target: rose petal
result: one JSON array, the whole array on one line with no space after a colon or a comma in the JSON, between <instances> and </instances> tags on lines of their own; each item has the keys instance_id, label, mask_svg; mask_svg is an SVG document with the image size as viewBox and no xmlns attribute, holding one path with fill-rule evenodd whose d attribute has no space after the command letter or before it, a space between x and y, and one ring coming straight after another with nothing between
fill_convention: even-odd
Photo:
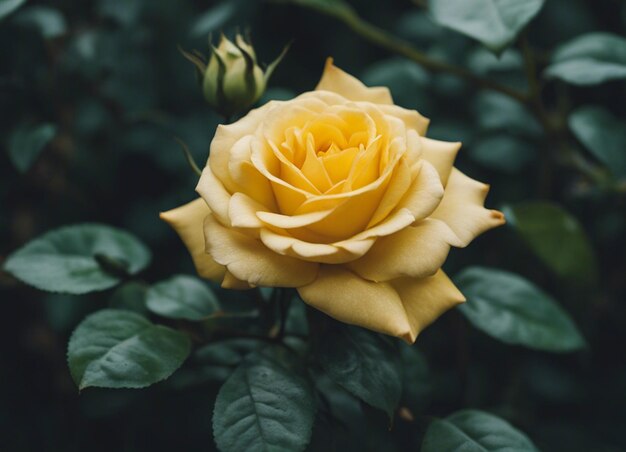
<instances>
[{"instance_id":1,"label":"rose petal","mask_svg":"<svg viewBox=\"0 0 626 452\"><path fill-rule=\"evenodd\" d=\"M423 137L426 133L430 120L414 110L410 110L394 105L380 105L379 108L386 114L400 119L405 123L406 127L416 131Z\"/></svg>"},{"instance_id":2,"label":"rose petal","mask_svg":"<svg viewBox=\"0 0 626 452\"><path fill-rule=\"evenodd\" d=\"M218 178L231 193L236 191L236 185L230 176L229 169L229 165L231 150L235 143L245 136L254 132L266 116L268 111L276 105L276 102L269 102L261 107L250 111L247 115L232 124L226 125L218 125L216 132L211 142L209 158L207 164Z\"/></svg>"},{"instance_id":3,"label":"rose petal","mask_svg":"<svg viewBox=\"0 0 626 452\"><path fill-rule=\"evenodd\" d=\"M444 189L439 176L436 170L430 163L425 160L421 160L419 170L412 184L404 198L398 203L398 207L407 209L412 213L416 220L419 220L427 217L435 210L442 200L444 193Z\"/></svg>"},{"instance_id":4,"label":"rose petal","mask_svg":"<svg viewBox=\"0 0 626 452\"><path fill-rule=\"evenodd\" d=\"M315 90L329 91L339 94L347 99L354 101L365 101L380 104L393 104L393 100L387 87L368 87L356 78L333 65L333 59L328 57L322 77Z\"/></svg>"},{"instance_id":5,"label":"rose petal","mask_svg":"<svg viewBox=\"0 0 626 452\"><path fill-rule=\"evenodd\" d=\"M414 343L418 334L446 311L458 304L464 302L465 298L443 271L439 270L435 275L421 279L411 278L402 278L389 282L399 295L405 308L410 326L410 332L401 337L408 343Z\"/></svg>"},{"instance_id":6,"label":"rose petal","mask_svg":"<svg viewBox=\"0 0 626 452\"><path fill-rule=\"evenodd\" d=\"M432 214L431 218L438 219L447 223L460 240L460 246L465 247L477 236L487 230L505 223L504 215L500 211L485 209L483 205L487 194L489 190L489 186L470 178L455 168L453 168L441 202L437 208Z\"/></svg>"},{"instance_id":7,"label":"rose petal","mask_svg":"<svg viewBox=\"0 0 626 452\"><path fill-rule=\"evenodd\" d=\"M386 237L379 238L373 246L363 257L348 264L349 268L364 278L373 281L386 281L402 277L421 278L435 274L442 265L447 257L451 245L458 246L459 240L446 223L432 219L425 219L415 225L406 228Z\"/></svg>"},{"instance_id":8,"label":"rose petal","mask_svg":"<svg viewBox=\"0 0 626 452\"><path fill-rule=\"evenodd\" d=\"M204 220L204 231L207 251L216 262L226 266L235 278L247 282L252 285L290 287L296 287L310 283L316 277L318 265L278 254L264 246L259 240L222 226L210 213Z\"/></svg>"},{"instance_id":9,"label":"rose petal","mask_svg":"<svg viewBox=\"0 0 626 452\"><path fill-rule=\"evenodd\" d=\"M196 187L196 191L208 205L211 211L219 220L225 224L228 224L229 220L228 211L229 211L230 195L222 183L213 173L212 169L207 165L203 170L200 178Z\"/></svg>"},{"instance_id":10,"label":"rose petal","mask_svg":"<svg viewBox=\"0 0 626 452\"><path fill-rule=\"evenodd\" d=\"M252 288L256 286L254 286L245 281L242 281L233 276L229 271L226 271L222 282L220 286L227 289L238 290L247 290Z\"/></svg>"},{"instance_id":11,"label":"rose petal","mask_svg":"<svg viewBox=\"0 0 626 452\"><path fill-rule=\"evenodd\" d=\"M280 254L291 256L305 261L332 264L338 264L348 262L357 259L365 254L374 243L374 239L369 239L358 241L346 241L329 244L315 243L308 242L283 234L267 229L262 229L260 232L261 241L269 248Z\"/></svg>"},{"instance_id":12,"label":"rose petal","mask_svg":"<svg viewBox=\"0 0 626 452\"><path fill-rule=\"evenodd\" d=\"M422 137L422 157L431 163L435 167L445 188L449 177L452 170L454 161L461 146L461 142L450 142L440 141Z\"/></svg>"},{"instance_id":13,"label":"rose petal","mask_svg":"<svg viewBox=\"0 0 626 452\"><path fill-rule=\"evenodd\" d=\"M198 274L202 277L217 281L221 280L226 270L223 266L215 262L210 255L206 253L203 229L203 222L205 217L211 213L210 209L202 199L198 199L179 207L160 214L160 218L168 223L177 233L182 240L189 251Z\"/></svg>"},{"instance_id":14,"label":"rose petal","mask_svg":"<svg viewBox=\"0 0 626 452\"><path fill-rule=\"evenodd\" d=\"M230 199L228 214L229 216L231 226L237 228L246 228L251 229L260 228L264 225L257 216L257 212L266 210L266 207L251 198L245 194L241 193L235 193Z\"/></svg>"},{"instance_id":15,"label":"rose petal","mask_svg":"<svg viewBox=\"0 0 626 452\"><path fill-rule=\"evenodd\" d=\"M399 295L388 283L374 283L363 279L341 266L321 265L317 279L308 285L298 288L298 292L305 302L315 308L340 321L360 326L389 335L404 337L411 335L411 328L406 313Z\"/></svg>"},{"instance_id":16,"label":"rose petal","mask_svg":"<svg viewBox=\"0 0 626 452\"><path fill-rule=\"evenodd\" d=\"M251 161L251 143L257 138L252 135L248 135L243 137L234 144L230 151L230 156L228 168L231 178L238 188L230 193L239 191L244 193L270 210L276 210L277 208L273 191L270 183L266 177L257 170Z\"/></svg>"}]
</instances>

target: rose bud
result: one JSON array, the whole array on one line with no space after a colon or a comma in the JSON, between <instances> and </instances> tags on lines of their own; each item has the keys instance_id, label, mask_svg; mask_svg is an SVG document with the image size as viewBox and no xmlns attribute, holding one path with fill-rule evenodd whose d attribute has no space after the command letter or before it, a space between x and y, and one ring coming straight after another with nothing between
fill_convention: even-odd
<instances>
[{"instance_id":1,"label":"rose bud","mask_svg":"<svg viewBox=\"0 0 626 452\"><path fill-rule=\"evenodd\" d=\"M201 54L196 52L192 54L183 51L184 56L195 64L198 70L202 85L203 94L208 103L219 113L226 118L230 118L234 115L246 113L262 95L275 68L284 56L286 49L264 70L259 66L254 49L241 35L237 33L234 42L222 35L218 47L212 46L212 53L207 65Z\"/></svg>"}]
</instances>

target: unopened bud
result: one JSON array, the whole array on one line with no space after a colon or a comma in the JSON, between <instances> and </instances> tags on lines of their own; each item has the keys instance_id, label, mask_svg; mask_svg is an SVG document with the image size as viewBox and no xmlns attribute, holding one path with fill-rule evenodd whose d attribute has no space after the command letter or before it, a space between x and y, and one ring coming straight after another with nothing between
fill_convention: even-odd
<instances>
[{"instance_id":1,"label":"unopened bud","mask_svg":"<svg viewBox=\"0 0 626 452\"><path fill-rule=\"evenodd\" d=\"M287 49L273 62L264 71L257 62L256 55L252 45L237 33L234 43L222 35L218 47L212 46L212 52L208 64L204 64L204 61L198 53L191 54L183 52L186 57L196 65L201 76L203 94L208 103L219 113L226 117L247 112L265 91L267 83L273 71L282 59Z\"/></svg>"}]
</instances>

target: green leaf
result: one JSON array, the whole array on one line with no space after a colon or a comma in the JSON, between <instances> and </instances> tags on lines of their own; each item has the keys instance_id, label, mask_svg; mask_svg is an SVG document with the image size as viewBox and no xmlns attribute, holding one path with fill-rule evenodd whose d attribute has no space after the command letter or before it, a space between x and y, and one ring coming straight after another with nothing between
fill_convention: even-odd
<instances>
[{"instance_id":1,"label":"green leaf","mask_svg":"<svg viewBox=\"0 0 626 452\"><path fill-rule=\"evenodd\" d=\"M551 63L546 69L544 75L549 78L557 78L575 85L592 85L601 83L611 80L626 78L626 38L603 32L585 34L576 38L557 48L552 58Z\"/></svg>"},{"instance_id":2,"label":"green leaf","mask_svg":"<svg viewBox=\"0 0 626 452\"><path fill-rule=\"evenodd\" d=\"M135 281L130 281L117 288L113 293L109 301L109 307L113 309L120 309L132 311L141 314L147 314L148 310L146 304L146 300L148 288L146 284Z\"/></svg>"},{"instance_id":3,"label":"green leaf","mask_svg":"<svg viewBox=\"0 0 626 452\"><path fill-rule=\"evenodd\" d=\"M535 17L544 4L544 0L429 0L430 11L435 21L442 25L478 40L489 49L498 53L511 44L521 30L529 21Z\"/></svg>"},{"instance_id":4,"label":"green leaf","mask_svg":"<svg viewBox=\"0 0 626 452\"><path fill-rule=\"evenodd\" d=\"M165 317L177 319L185 319L193 321L198 321L208 317L219 309L219 303L213 292L209 289L205 283L194 277L183 275L178 275L154 285L148 290L147 297L147 307L152 312Z\"/></svg>"},{"instance_id":5,"label":"green leaf","mask_svg":"<svg viewBox=\"0 0 626 452\"><path fill-rule=\"evenodd\" d=\"M626 124L616 118L606 110L600 107L592 106L586 106L578 109L571 114L568 119L569 126L572 132L578 139L597 158L617 177L626 178Z\"/></svg>"},{"instance_id":6,"label":"green leaf","mask_svg":"<svg viewBox=\"0 0 626 452\"><path fill-rule=\"evenodd\" d=\"M526 137L537 137L541 135L542 131L541 125L537 121L533 115L523 106L518 102L505 95L495 92L484 91L480 93L476 98L473 107L474 113L478 121L478 125L483 129L493 131L495 130L507 132L507 135L520 135Z\"/></svg>"},{"instance_id":7,"label":"green leaf","mask_svg":"<svg viewBox=\"0 0 626 452\"><path fill-rule=\"evenodd\" d=\"M23 173L29 169L48 142L55 136L57 129L55 125L48 123L35 124L37 125L27 124L22 124L15 129L9 138L7 150L10 158L16 168Z\"/></svg>"},{"instance_id":8,"label":"green leaf","mask_svg":"<svg viewBox=\"0 0 626 452\"><path fill-rule=\"evenodd\" d=\"M423 441L421 452L457 452L464 451L489 452L493 451L538 452L537 448L527 436L504 420L488 413L476 410L462 410L444 419L435 420L430 424Z\"/></svg>"},{"instance_id":9,"label":"green leaf","mask_svg":"<svg viewBox=\"0 0 626 452\"><path fill-rule=\"evenodd\" d=\"M584 284L594 284L598 278L597 262L591 245L585 233L577 219L559 206L553 203L538 201L505 206L503 208L508 224L516 229L536 255L551 269L558 275L571 281Z\"/></svg>"},{"instance_id":10,"label":"green leaf","mask_svg":"<svg viewBox=\"0 0 626 452\"><path fill-rule=\"evenodd\" d=\"M476 328L505 343L522 345L536 349L554 352L569 352L585 347L585 342L571 318L552 298L530 282L518 275L504 271L483 267L471 267L464 270L455 278L455 282L466 297L468 301L459 307L461 311Z\"/></svg>"},{"instance_id":11,"label":"green leaf","mask_svg":"<svg viewBox=\"0 0 626 452\"><path fill-rule=\"evenodd\" d=\"M0 0L0 20L12 13L14 11L26 2L26 0Z\"/></svg>"},{"instance_id":12,"label":"green leaf","mask_svg":"<svg viewBox=\"0 0 626 452\"><path fill-rule=\"evenodd\" d=\"M20 280L41 290L73 294L81 294L105 289L115 286L125 277L124 273L135 274L147 266L150 260L150 251L132 235L122 230L99 224L81 224L60 228L46 233L30 242L9 256L4 265L5 270Z\"/></svg>"},{"instance_id":13,"label":"green leaf","mask_svg":"<svg viewBox=\"0 0 626 452\"><path fill-rule=\"evenodd\" d=\"M68 349L68 362L73 379L81 390L88 387L123 388L140 388L148 386L167 378L181 365L190 353L191 343L187 335L164 326L155 325L141 315L123 310L105 309L88 316L76 329L70 339Z\"/></svg>"},{"instance_id":14,"label":"green leaf","mask_svg":"<svg viewBox=\"0 0 626 452\"><path fill-rule=\"evenodd\" d=\"M535 148L521 139L511 135L505 134L497 134L479 139L469 147L469 154L472 159L488 168L508 173L514 173L518 172L527 166L536 156Z\"/></svg>"},{"instance_id":15,"label":"green leaf","mask_svg":"<svg viewBox=\"0 0 626 452\"><path fill-rule=\"evenodd\" d=\"M365 402L386 412L391 417L397 406L400 398L402 387L401 372L401 363L398 350L389 339L363 329L354 327L341 326L332 328L322 336L319 345L318 358L324 370L331 380Z\"/></svg>"},{"instance_id":16,"label":"green leaf","mask_svg":"<svg viewBox=\"0 0 626 452\"><path fill-rule=\"evenodd\" d=\"M62 13L58 10L54 8L43 6L33 6L20 11L14 21L21 25L32 27L39 31L44 38L49 39L57 37L64 34L67 28L66 22Z\"/></svg>"},{"instance_id":17,"label":"green leaf","mask_svg":"<svg viewBox=\"0 0 626 452\"><path fill-rule=\"evenodd\" d=\"M315 397L312 387L307 381L291 368L264 353L256 353L249 354L219 390L213 415L213 430L216 443L219 449L224 452L257 451L303 451L310 440L315 413Z\"/></svg>"},{"instance_id":18,"label":"green leaf","mask_svg":"<svg viewBox=\"0 0 626 452\"><path fill-rule=\"evenodd\" d=\"M415 411L413 413L420 413L425 409L429 401L431 389L431 379L427 361L424 355L414 346L403 343L400 346L403 374L402 404Z\"/></svg>"}]
</instances>

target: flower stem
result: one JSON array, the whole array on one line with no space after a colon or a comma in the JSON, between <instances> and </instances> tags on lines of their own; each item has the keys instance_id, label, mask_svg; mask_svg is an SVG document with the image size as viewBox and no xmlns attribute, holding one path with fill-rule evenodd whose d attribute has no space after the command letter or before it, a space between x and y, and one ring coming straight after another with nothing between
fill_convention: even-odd
<instances>
[{"instance_id":1,"label":"flower stem","mask_svg":"<svg viewBox=\"0 0 626 452\"><path fill-rule=\"evenodd\" d=\"M510 87L488 79L483 78L462 67L436 60L417 50L409 43L362 19L355 13L335 10L331 8L316 7L312 4L301 3L301 5L317 10L342 22L357 34L375 45L405 57L419 64L426 69L435 72L447 73L463 79L479 88L488 89L502 93L523 103L527 102L527 94L518 91Z\"/></svg>"}]
</instances>

